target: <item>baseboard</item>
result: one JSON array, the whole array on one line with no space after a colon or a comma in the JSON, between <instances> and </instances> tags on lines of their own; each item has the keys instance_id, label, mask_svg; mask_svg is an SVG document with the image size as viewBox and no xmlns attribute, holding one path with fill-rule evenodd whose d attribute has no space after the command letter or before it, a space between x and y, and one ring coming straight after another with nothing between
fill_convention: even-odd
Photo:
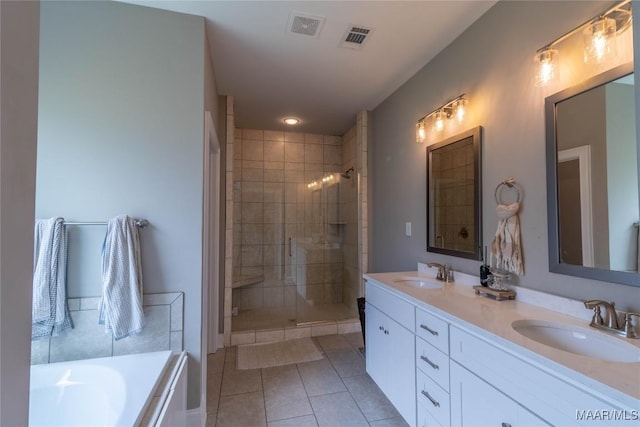
<instances>
[{"instance_id":1,"label":"baseboard","mask_svg":"<svg viewBox=\"0 0 640 427\"><path fill-rule=\"evenodd\" d=\"M195 408L187 411L186 415L187 427L202 427L206 425L206 411L199 408Z\"/></svg>"}]
</instances>

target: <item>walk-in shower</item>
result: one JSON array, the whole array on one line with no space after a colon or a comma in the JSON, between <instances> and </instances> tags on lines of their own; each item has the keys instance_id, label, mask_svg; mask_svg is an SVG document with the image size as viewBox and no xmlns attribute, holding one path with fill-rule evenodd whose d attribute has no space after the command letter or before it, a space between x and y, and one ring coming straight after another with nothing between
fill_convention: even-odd
<instances>
[{"instance_id":1,"label":"walk-in shower","mask_svg":"<svg viewBox=\"0 0 640 427\"><path fill-rule=\"evenodd\" d=\"M358 252L358 179L355 173L356 155L355 131L342 137L250 130L237 131L238 138L234 141L233 195L233 238L232 331L258 330L306 325L357 318L357 298L360 292L360 272Z\"/></svg>"}]
</instances>

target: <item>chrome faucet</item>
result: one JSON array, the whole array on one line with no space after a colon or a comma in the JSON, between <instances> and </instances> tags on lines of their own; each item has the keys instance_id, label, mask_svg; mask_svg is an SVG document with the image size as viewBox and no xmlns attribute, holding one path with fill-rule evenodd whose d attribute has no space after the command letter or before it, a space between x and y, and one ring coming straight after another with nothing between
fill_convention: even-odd
<instances>
[{"instance_id":1,"label":"chrome faucet","mask_svg":"<svg viewBox=\"0 0 640 427\"><path fill-rule=\"evenodd\" d=\"M584 302L585 308L594 310L594 314L589 326L629 338L638 338L632 321L632 317L640 318L640 313L628 312L620 312L624 319L624 323L622 325L619 321L618 314L616 311L614 303L598 300L590 300ZM602 317L601 307L603 307L605 311L605 318Z\"/></svg>"},{"instance_id":2,"label":"chrome faucet","mask_svg":"<svg viewBox=\"0 0 640 427\"><path fill-rule=\"evenodd\" d=\"M454 282L454 273L453 268L448 266L437 263L427 263L428 268L432 268L437 267L438 271L436 276L436 280L448 282Z\"/></svg>"}]
</instances>

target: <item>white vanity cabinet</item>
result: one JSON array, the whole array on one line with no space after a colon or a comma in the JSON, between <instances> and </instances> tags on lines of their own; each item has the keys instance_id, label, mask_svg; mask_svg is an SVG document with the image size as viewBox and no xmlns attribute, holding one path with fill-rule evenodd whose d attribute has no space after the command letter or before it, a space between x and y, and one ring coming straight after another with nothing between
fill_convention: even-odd
<instances>
[{"instance_id":1,"label":"white vanity cabinet","mask_svg":"<svg viewBox=\"0 0 640 427\"><path fill-rule=\"evenodd\" d=\"M419 427L480 426L514 427L519 426L621 426L638 425L640 402L611 392L604 385L565 366L519 345L513 340L489 331L482 326L462 319L469 316L466 311L476 310L476 319L482 317L482 310L493 309L492 314L502 309L517 310L517 305L484 305L463 293L456 299L455 287L446 293L419 294L394 287L391 280L379 282L367 276L366 297L366 370L410 425ZM633 372L629 381L635 385L640 377ZM618 365L611 368L623 369Z\"/></svg>"},{"instance_id":2,"label":"white vanity cabinet","mask_svg":"<svg viewBox=\"0 0 640 427\"><path fill-rule=\"evenodd\" d=\"M386 291L380 286L367 282L366 319L366 368L367 372L385 394L398 411L411 426L415 426L416 417L414 343L414 335L412 331L414 320L414 306L408 302Z\"/></svg>"}]
</instances>

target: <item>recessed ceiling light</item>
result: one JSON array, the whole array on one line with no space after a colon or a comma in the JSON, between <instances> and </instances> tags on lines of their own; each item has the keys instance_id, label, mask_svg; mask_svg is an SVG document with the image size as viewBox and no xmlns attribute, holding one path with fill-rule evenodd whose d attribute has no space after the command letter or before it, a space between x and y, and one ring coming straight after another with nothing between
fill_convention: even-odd
<instances>
[{"instance_id":1,"label":"recessed ceiling light","mask_svg":"<svg viewBox=\"0 0 640 427\"><path fill-rule=\"evenodd\" d=\"M295 117L287 117L283 119L283 121L284 123L291 126L297 125L301 123L301 120Z\"/></svg>"}]
</instances>

